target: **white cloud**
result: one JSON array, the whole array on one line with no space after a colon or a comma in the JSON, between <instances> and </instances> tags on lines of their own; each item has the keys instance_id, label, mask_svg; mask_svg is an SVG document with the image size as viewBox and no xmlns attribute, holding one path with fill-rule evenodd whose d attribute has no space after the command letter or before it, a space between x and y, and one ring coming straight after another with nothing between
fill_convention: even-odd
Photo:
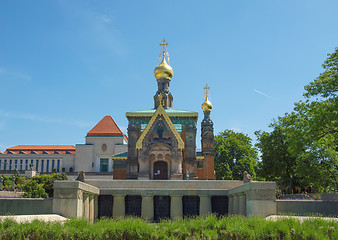
<instances>
[{"instance_id":1,"label":"white cloud","mask_svg":"<svg viewBox=\"0 0 338 240\"><path fill-rule=\"evenodd\" d=\"M0 116L7 118L21 119L26 120L41 122L48 123L54 123L62 125L70 125L82 128L87 127L89 127L93 125L93 123L79 120L74 120L59 118L52 118L44 116L37 115L30 113L21 113L7 112L0 109ZM0 128L1 126L1 121L0 123Z\"/></svg>"},{"instance_id":2,"label":"white cloud","mask_svg":"<svg viewBox=\"0 0 338 240\"><path fill-rule=\"evenodd\" d=\"M105 14L100 12L96 12L95 11L94 16L98 17L96 18L103 23L108 24L112 24L112 18Z\"/></svg>"},{"instance_id":3,"label":"white cloud","mask_svg":"<svg viewBox=\"0 0 338 240\"><path fill-rule=\"evenodd\" d=\"M10 71L7 70L3 68L0 68L0 81L15 81L24 82L28 82L33 78L30 75L18 72Z\"/></svg>"},{"instance_id":4,"label":"white cloud","mask_svg":"<svg viewBox=\"0 0 338 240\"><path fill-rule=\"evenodd\" d=\"M254 88L254 92L255 92L264 96L271 99L273 98L267 94L262 92L255 89Z\"/></svg>"},{"instance_id":5,"label":"white cloud","mask_svg":"<svg viewBox=\"0 0 338 240\"><path fill-rule=\"evenodd\" d=\"M229 129L235 132L241 132L241 129L239 128L233 128Z\"/></svg>"}]
</instances>

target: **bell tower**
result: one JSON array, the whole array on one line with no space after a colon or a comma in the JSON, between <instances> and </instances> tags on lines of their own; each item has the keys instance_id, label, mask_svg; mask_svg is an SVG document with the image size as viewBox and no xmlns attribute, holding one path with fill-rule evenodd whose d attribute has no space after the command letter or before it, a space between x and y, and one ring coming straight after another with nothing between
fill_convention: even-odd
<instances>
[{"instance_id":1,"label":"bell tower","mask_svg":"<svg viewBox=\"0 0 338 240\"><path fill-rule=\"evenodd\" d=\"M205 91L204 98L205 98L203 103L202 105L202 109L204 113L204 119L202 120L201 127L201 139L202 153L204 157L203 164L203 178L208 180L209 179L215 179L214 168L214 132L213 123L210 117L210 114L213 107L211 102L210 101L210 96L209 91L210 87L206 84L207 85L203 88Z\"/></svg>"},{"instance_id":2,"label":"bell tower","mask_svg":"<svg viewBox=\"0 0 338 240\"><path fill-rule=\"evenodd\" d=\"M160 44L162 50L160 54L159 61L161 61L161 63L155 68L154 73L155 77L157 80L158 85L158 89L154 97L154 107L156 108L160 105L161 105L165 108L172 108L173 102L173 98L169 90L170 82L173 75L173 70L169 64L169 54L167 50L168 43L164 39ZM161 60L162 57L162 62Z\"/></svg>"}]
</instances>

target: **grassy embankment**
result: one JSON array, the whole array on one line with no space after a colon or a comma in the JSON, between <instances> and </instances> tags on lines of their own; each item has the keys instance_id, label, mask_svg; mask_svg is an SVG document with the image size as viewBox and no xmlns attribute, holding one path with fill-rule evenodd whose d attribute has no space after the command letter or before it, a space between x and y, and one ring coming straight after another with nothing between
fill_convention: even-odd
<instances>
[{"instance_id":1,"label":"grassy embankment","mask_svg":"<svg viewBox=\"0 0 338 240\"><path fill-rule=\"evenodd\" d=\"M141 219L135 218L128 218L116 220L108 219L104 219L91 224L85 220L77 219L73 219L66 222L63 225L59 223L47 223L36 221L30 223L18 224L10 220L0 221L0 239L45 239L49 240L58 239L159 239L253 239L316 239L320 240L329 239L338 239L338 222L330 222L318 219L312 220L307 220L302 223L293 219L283 219L275 222L266 220L262 218L227 217L218 219L214 216L210 216L205 219L199 218L188 219L172 221L164 221L158 224L151 224Z\"/></svg>"}]
</instances>

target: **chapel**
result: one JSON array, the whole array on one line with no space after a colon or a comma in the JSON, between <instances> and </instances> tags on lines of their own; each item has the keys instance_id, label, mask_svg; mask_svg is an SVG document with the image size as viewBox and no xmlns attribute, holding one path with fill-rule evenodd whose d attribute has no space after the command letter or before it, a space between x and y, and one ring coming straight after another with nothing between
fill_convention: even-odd
<instances>
[{"instance_id":1,"label":"chapel","mask_svg":"<svg viewBox=\"0 0 338 240\"><path fill-rule=\"evenodd\" d=\"M213 130L213 123L210 117L210 113L212 109L212 105L210 101L209 89L208 85L204 88L206 91L202 109L204 113L204 118L201 125L201 142L202 152L196 152L196 139L198 112L180 110L173 108L173 97L170 91L170 84L174 74L172 67L169 64L169 55L167 49L168 44L164 39L160 45L162 49L161 54L161 63L155 68L154 73L157 83L157 90L154 96L154 107L151 109L131 112L127 112L126 116L128 120L128 153L114 156L116 176L123 176L124 174L118 173L118 166L121 166L120 170L125 171L125 178L127 179L154 180L211 179L215 179L214 169ZM117 164L120 162L125 162L125 164Z\"/></svg>"}]
</instances>

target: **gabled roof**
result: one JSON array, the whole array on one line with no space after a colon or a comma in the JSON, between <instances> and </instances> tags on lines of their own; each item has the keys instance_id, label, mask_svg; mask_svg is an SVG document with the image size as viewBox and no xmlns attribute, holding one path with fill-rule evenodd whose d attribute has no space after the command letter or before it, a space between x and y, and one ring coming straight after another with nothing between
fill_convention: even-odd
<instances>
[{"instance_id":1,"label":"gabled roof","mask_svg":"<svg viewBox=\"0 0 338 240\"><path fill-rule=\"evenodd\" d=\"M87 133L87 137L90 136L125 136L120 129L116 123L111 116L106 116L98 123Z\"/></svg>"},{"instance_id":2,"label":"gabled roof","mask_svg":"<svg viewBox=\"0 0 338 240\"><path fill-rule=\"evenodd\" d=\"M175 127L171 121L168 115L162 105L159 105L155 112L152 116L146 127L139 138L136 144L136 148L141 150L143 141L150 129L156 120L156 118L161 115L168 125L175 137L178 142L178 149L183 149L184 147L184 142L178 133Z\"/></svg>"}]
</instances>

